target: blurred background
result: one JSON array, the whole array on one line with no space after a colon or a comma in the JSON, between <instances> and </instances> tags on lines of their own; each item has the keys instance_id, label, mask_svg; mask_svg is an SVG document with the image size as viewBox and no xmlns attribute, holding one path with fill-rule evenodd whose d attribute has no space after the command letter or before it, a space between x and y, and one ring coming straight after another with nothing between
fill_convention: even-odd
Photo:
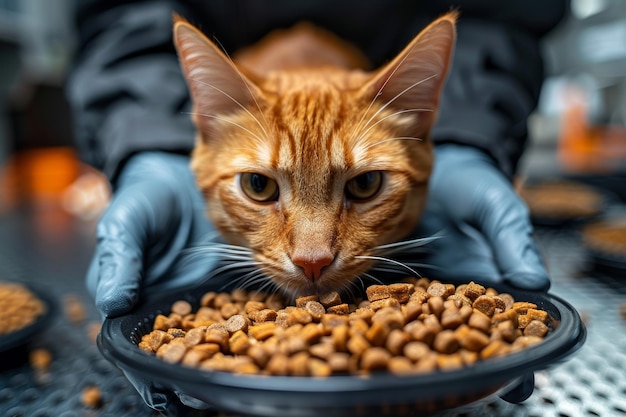
<instances>
[{"instance_id":1,"label":"blurred background","mask_svg":"<svg viewBox=\"0 0 626 417\"><path fill-rule=\"evenodd\" d=\"M79 163L72 148L72 121L64 95L63 84L70 65L74 43L71 22L71 0L0 0L0 214L24 202L40 205L59 204L74 215L90 219L98 215L109 196L106 182L95 172ZM573 0L571 14L551 35L544 44L548 75L538 109L530 121L530 146L522 161L520 173L523 178L543 177L564 174L608 181L619 179L626 170L626 2L619 0Z\"/></svg>"}]
</instances>

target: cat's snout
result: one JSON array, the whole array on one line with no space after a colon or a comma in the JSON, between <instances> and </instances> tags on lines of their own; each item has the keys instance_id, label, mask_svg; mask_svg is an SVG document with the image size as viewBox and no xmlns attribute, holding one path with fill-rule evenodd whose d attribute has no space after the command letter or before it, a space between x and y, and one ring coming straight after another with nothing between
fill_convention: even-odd
<instances>
[{"instance_id":1,"label":"cat's snout","mask_svg":"<svg viewBox=\"0 0 626 417\"><path fill-rule=\"evenodd\" d=\"M309 250L305 251L295 251L291 258L293 263L303 269L304 273L309 280L309 281L314 282L321 276L322 270L333 262L335 257L329 250Z\"/></svg>"}]
</instances>

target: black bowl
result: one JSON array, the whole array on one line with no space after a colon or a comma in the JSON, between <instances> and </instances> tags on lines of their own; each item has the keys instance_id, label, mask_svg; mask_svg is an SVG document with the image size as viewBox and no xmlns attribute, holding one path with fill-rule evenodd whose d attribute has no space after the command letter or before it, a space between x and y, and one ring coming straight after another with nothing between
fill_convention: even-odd
<instances>
[{"instance_id":1,"label":"black bowl","mask_svg":"<svg viewBox=\"0 0 626 417\"><path fill-rule=\"evenodd\" d=\"M137 345L143 335L149 332L156 314L169 314L171 302L184 298L197 307L201 294L197 291L169 295L161 300L145 303L132 314L106 320L98 337L98 346L104 356L127 374L153 381L159 385L201 400L219 410L247 415L270 416L344 416L416 415L456 407L473 402L509 388L535 371L553 366L580 348L585 340L586 330L576 310L568 303L555 295L520 291L509 288L505 289L517 300L533 302L550 314L556 324L543 342L507 356L481 361L470 367L451 371L442 371L419 375L399 376L386 373L366 376L334 376L323 378L305 377L244 375L201 370L168 363L141 351Z\"/></svg>"},{"instance_id":2,"label":"black bowl","mask_svg":"<svg viewBox=\"0 0 626 417\"><path fill-rule=\"evenodd\" d=\"M38 285L32 283L15 281L8 281L23 286L33 293L33 295L41 300L45 307L45 312L37 318L33 323L14 332L3 335L0 335L0 353L5 354L6 352L13 351L20 348L30 341L34 336L43 331L48 327L52 319L56 315L57 306L55 300L50 296L50 292Z\"/></svg>"}]
</instances>

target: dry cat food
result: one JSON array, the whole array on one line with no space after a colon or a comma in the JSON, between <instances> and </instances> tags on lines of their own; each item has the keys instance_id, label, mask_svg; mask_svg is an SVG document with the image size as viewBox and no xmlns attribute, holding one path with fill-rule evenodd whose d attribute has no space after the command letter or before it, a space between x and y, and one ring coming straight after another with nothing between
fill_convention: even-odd
<instances>
[{"instance_id":1,"label":"dry cat food","mask_svg":"<svg viewBox=\"0 0 626 417\"><path fill-rule=\"evenodd\" d=\"M586 246L600 252L614 255L626 258L626 218L619 221L611 222L599 222L587 225L582 232L583 240Z\"/></svg>"},{"instance_id":2,"label":"dry cat food","mask_svg":"<svg viewBox=\"0 0 626 417\"><path fill-rule=\"evenodd\" d=\"M551 181L544 181L540 183L524 185L518 192L527 204L531 212L532 216L542 218L565 219L587 218L599 214L602 209L602 195L593 188L578 182L563 180L555 180Z\"/></svg>"},{"instance_id":3,"label":"dry cat food","mask_svg":"<svg viewBox=\"0 0 626 417\"><path fill-rule=\"evenodd\" d=\"M24 285L17 283L0 281L0 335L6 335L15 332L28 326L34 323L36 319L45 313L46 308L44 303Z\"/></svg>"},{"instance_id":4,"label":"dry cat food","mask_svg":"<svg viewBox=\"0 0 626 417\"><path fill-rule=\"evenodd\" d=\"M370 373L376 371L388 371L398 374L406 374L453 369L471 365L480 360L504 355L541 342L552 324L548 314L533 303L514 300L512 296L472 282L456 286L426 279L411 279L388 285L372 285L366 289L367 298L355 304L344 303L337 292L296 298L295 305L286 305L279 296L239 290L228 293L209 292L202 297L199 308L194 312L190 303L181 299L172 304L170 315L156 315L152 331L141 338L139 348L165 361L207 370L251 374L321 376Z\"/></svg>"}]
</instances>

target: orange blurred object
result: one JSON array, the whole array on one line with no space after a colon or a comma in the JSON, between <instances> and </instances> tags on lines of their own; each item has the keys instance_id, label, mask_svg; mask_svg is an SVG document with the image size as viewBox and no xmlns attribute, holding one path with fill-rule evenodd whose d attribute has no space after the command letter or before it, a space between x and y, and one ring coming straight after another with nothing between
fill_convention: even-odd
<instances>
[{"instance_id":1,"label":"orange blurred object","mask_svg":"<svg viewBox=\"0 0 626 417\"><path fill-rule=\"evenodd\" d=\"M626 128L618 126L601 126L592 125L589 121L590 117L584 93L576 88L572 88L566 94L568 106L564 111L561 121L560 135L558 143L558 155L560 164L566 171L578 173L595 174L609 174L619 167L626 158Z\"/></svg>"},{"instance_id":2,"label":"orange blurred object","mask_svg":"<svg viewBox=\"0 0 626 417\"><path fill-rule=\"evenodd\" d=\"M2 169L0 179L1 188L0 195L0 209L9 209L22 202L59 202L63 192L77 179L80 173L80 164L77 154L71 147L51 147L49 148L41 148L22 151L10 158Z\"/></svg>"}]
</instances>

